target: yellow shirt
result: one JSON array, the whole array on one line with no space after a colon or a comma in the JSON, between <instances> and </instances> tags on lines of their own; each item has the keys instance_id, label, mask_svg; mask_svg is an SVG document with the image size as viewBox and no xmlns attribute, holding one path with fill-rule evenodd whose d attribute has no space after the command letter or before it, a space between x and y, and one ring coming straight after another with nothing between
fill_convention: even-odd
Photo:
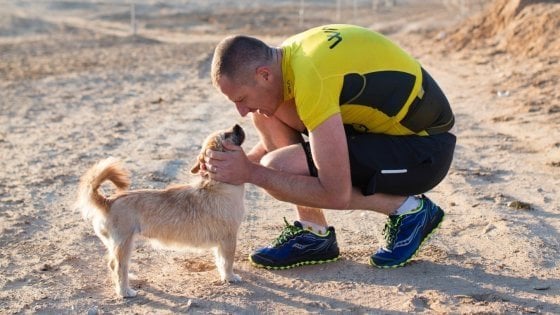
<instances>
[{"instance_id":1,"label":"yellow shirt","mask_svg":"<svg viewBox=\"0 0 560 315\"><path fill-rule=\"evenodd\" d=\"M422 77L420 64L411 56L384 36L368 29L356 26L338 24L317 27L288 38L282 45L283 53L282 68L284 79L284 100L295 99L298 115L310 132L331 116L340 112L344 124L349 124L359 131L397 135L415 134L399 123L406 114L411 103L420 92Z\"/></svg>"}]
</instances>

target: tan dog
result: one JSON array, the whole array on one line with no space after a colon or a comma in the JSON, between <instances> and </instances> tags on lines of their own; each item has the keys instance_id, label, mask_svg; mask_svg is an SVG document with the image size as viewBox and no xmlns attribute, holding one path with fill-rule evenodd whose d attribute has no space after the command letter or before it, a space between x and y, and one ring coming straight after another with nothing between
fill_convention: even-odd
<instances>
[{"instance_id":1,"label":"tan dog","mask_svg":"<svg viewBox=\"0 0 560 315\"><path fill-rule=\"evenodd\" d=\"M163 190L143 190L127 191L130 183L128 174L117 159L111 158L100 161L84 174L80 182L77 204L86 218L91 218L95 232L108 249L109 264L118 294L124 297L134 297L138 293L129 287L128 274L129 261L133 245L133 237L138 234L164 245L176 247L205 248L214 248L215 262L222 281L237 282L242 279L232 271L238 230L244 215L244 186L227 184L212 180L200 172L200 163L204 163L204 152L208 149L224 151L222 144L226 140L240 146L245 138L243 129L236 124L231 130L214 133L205 140L195 166L191 169L191 173L201 175L199 181L191 185L183 185L171 186ZM119 189L113 196L106 197L98 192L102 182L109 180Z\"/></svg>"}]
</instances>

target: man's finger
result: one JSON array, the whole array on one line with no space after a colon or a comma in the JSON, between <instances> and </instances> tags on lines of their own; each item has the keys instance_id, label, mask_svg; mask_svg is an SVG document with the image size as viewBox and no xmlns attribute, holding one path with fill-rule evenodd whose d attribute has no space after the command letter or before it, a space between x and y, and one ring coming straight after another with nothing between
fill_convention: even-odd
<instances>
[{"instance_id":1,"label":"man's finger","mask_svg":"<svg viewBox=\"0 0 560 315\"><path fill-rule=\"evenodd\" d=\"M223 143L224 148L230 151L240 151L241 149L241 147L232 143L226 141L226 142Z\"/></svg>"}]
</instances>

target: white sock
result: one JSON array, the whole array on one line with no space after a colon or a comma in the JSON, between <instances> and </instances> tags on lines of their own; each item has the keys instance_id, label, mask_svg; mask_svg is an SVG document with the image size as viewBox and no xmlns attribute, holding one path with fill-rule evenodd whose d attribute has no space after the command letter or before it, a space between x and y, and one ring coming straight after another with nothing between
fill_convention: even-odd
<instances>
[{"instance_id":1,"label":"white sock","mask_svg":"<svg viewBox=\"0 0 560 315\"><path fill-rule=\"evenodd\" d=\"M415 196L409 196L403 203L395 212L395 215L400 215L408 213L418 209L421 205L421 200Z\"/></svg>"},{"instance_id":2,"label":"white sock","mask_svg":"<svg viewBox=\"0 0 560 315\"><path fill-rule=\"evenodd\" d=\"M308 230L316 234L324 235L326 233L327 229L327 227L322 225L317 224L312 222L300 220L297 220L300 222L304 229Z\"/></svg>"}]
</instances>

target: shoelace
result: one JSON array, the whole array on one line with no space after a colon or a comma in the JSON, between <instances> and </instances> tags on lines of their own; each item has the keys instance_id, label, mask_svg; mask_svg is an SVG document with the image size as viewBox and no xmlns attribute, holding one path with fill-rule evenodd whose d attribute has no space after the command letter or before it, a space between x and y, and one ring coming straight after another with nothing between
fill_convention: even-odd
<instances>
[{"instance_id":1,"label":"shoelace","mask_svg":"<svg viewBox=\"0 0 560 315\"><path fill-rule=\"evenodd\" d=\"M290 239L299 234L303 231L303 229L294 225L290 225L287 221L285 217L284 218L285 226L283 230L279 236L278 236L274 242L273 246L277 246L281 245Z\"/></svg>"},{"instance_id":2,"label":"shoelace","mask_svg":"<svg viewBox=\"0 0 560 315\"><path fill-rule=\"evenodd\" d=\"M391 249L393 248L397 233L403 216L390 216L387 221L385 225L382 233L387 243L386 246L387 249Z\"/></svg>"}]
</instances>

